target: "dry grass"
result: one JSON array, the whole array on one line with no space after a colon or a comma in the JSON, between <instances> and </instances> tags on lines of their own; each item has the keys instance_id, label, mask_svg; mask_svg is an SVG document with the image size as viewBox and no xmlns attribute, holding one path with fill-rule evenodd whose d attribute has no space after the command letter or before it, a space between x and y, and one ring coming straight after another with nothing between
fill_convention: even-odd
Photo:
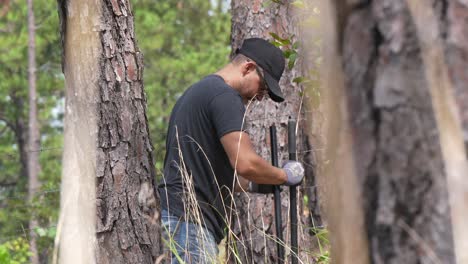
<instances>
[{"instance_id":1,"label":"dry grass","mask_svg":"<svg viewBox=\"0 0 468 264\"><path fill-rule=\"evenodd\" d=\"M226 232L226 238L218 245L219 253L214 259L208 259L209 263L225 263L229 260L234 260L239 263L242 263L241 255L246 256L253 255L253 253L246 250L254 248L247 243L257 242L262 243L265 251L265 263L269 262L267 258L270 242L281 243L285 249L286 255L292 253L290 246L281 241L278 241L276 237L264 231L267 230L267 224L262 221L262 228L255 227L255 224L250 222L252 218L250 215L240 215L236 207L234 193L226 186L220 186L215 177L217 188L221 195L221 190L226 190L231 197L231 204L223 204L223 208L229 208L233 209L229 211L225 209L221 214L226 216L225 221L227 227ZM193 176L187 170L182 153L179 141L180 137L176 126L176 138L178 147L180 163L178 167L184 183L183 193L184 209L185 213L184 218L193 223L204 226L206 221L201 213L200 206L196 197ZM299 263L329 263L328 240L328 233L322 230L321 233L315 231L319 247L318 252L309 251L307 260L303 260L299 259ZM239 223L241 218L245 219L247 217L249 226L254 227L256 232L261 234L261 239L252 237L253 232L250 233L248 238L241 239L230 226L234 219ZM177 254L177 246L173 238L169 236L169 241L163 241L166 247L180 263L184 263L182 258ZM187 135L183 135L184 138L188 138L192 143L197 145L201 153L211 167L211 163L203 149L194 138ZM312 227L308 227L300 226L299 230L302 236L307 235ZM198 236L204 240L207 236L204 229L200 229ZM238 184L237 171L235 170L235 176L231 186ZM236 166L240 154L238 150L236 158L235 164ZM249 200L246 211L250 212L250 198ZM202 253L207 245L200 245ZM252 100L247 105L247 109L251 106ZM242 138L242 132L239 141L239 145ZM214 175L212 167L210 172ZM271 214L270 211L265 213ZM245 115L243 121L245 123Z\"/></svg>"}]
</instances>

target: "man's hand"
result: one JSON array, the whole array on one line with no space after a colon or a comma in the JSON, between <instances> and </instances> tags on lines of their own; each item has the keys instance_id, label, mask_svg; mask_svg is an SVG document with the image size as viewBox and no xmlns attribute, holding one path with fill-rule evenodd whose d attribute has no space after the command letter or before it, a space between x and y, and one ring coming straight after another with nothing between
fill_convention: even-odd
<instances>
[{"instance_id":1,"label":"man's hand","mask_svg":"<svg viewBox=\"0 0 468 264\"><path fill-rule=\"evenodd\" d=\"M283 168L285 170L287 177L287 181L282 185L291 186L298 185L302 180L304 176L304 169L303 165L299 162L289 160L291 161L286 162Z\"/></svg>"}]
</instances>

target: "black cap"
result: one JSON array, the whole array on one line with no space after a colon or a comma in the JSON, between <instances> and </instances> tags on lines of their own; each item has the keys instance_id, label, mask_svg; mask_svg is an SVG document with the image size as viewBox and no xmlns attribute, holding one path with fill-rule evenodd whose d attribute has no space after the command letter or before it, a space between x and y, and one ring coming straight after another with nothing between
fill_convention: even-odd
<instances>
[{"instance_id":1,"label":"black cap","mask_svg":"<svg viewBox=\"0 0 468 264\"><path fill-rule=\"evenodd\" d=\"M264 78L267 85L270 98L276 102L284 102L284 97L278 84L284 70L285 62L282 51L277 47L265 40L260 38L248 38L250 39L245 39L241 47L236 50L236 54L240 53L255 61L264 71Z\"/></svg>"}]
</instances>

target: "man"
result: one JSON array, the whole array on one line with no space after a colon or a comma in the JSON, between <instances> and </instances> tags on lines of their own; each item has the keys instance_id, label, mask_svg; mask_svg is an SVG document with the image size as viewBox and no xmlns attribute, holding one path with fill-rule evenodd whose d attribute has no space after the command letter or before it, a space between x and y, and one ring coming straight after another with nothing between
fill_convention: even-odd
<instances>
[{"instance_id":1,"label":"man","mask_svg":"<svg viewBox=\"0 0 468 264\"><path fill-rule=\"evenodd\" d=\"M172 263L216 263L217 245L225 235L225 228L230 222L232 203L231 199L233 191L247 189L251 190L256 184L295 185L300 183L304 175L304 169L300 163L290 160L282 169L275 167L255 153L249 136L244 130L245 104L254 99L261 100L268 94L273 101L280 102L284 100L278 83L283 72L285 63L281 50L265 40L257 38L246 39L231 62L214 74L206 77L186 90L176 103L171 113L166 144L166 155L164 163L164 181L159 187L162 211L162 225L165 232L165 239L172 253ZM246 180L251 182L245 185Z\"/></svg>"}]
</instances>

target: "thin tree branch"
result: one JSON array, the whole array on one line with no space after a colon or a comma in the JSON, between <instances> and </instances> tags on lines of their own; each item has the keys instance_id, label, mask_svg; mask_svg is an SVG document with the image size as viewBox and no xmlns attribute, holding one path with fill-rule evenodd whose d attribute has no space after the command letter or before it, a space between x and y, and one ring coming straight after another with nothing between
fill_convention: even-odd
<instances>
[{"instance_id":1,"label":"thin tree branch","mask_svg":"<svg viewBox=\"0 0 468 264\"><path fill-rule=\"evenodd\" d=\"M1 136L5 131L6 127L8 127L13 131L15 132L16 130L16 126L1 114L0 115L0 122L4 122L6 125L5 129L3 129L0 133Z\"/></svg>"},{"instance_id":2,"label":"thin tree branch","mask_svg":"<svg viewBox=\"0 0 468 264\"><path fill-rule=\"evenodd\" d=\"M3 188L13 187L16 186L18 181L16 180L12 181L10 181L0 182L0 186Z\"/></svg>"},{"instance_id":3,"label":"thin tree branch","mask_svg":"<svg viewBox=\"0 0 468 264\"><path fill-rule=\"evenodd\" d=\"M0 132L0 137L3 136L4 133L6 132L9 127L10 126L5 126Z\"/></svg>"}]
</instances>

